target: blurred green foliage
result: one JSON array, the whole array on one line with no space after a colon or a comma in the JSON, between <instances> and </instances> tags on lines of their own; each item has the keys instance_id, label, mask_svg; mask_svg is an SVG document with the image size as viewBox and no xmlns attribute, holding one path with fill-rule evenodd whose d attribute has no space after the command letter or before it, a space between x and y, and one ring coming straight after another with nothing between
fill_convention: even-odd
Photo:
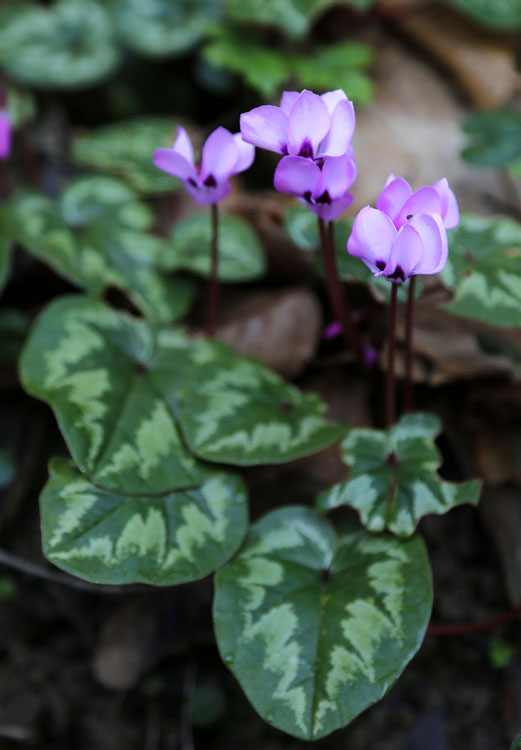
<instances>
[{"instance_id":1,"label":"blurred green foliage","mask_svg":"<svg viewBox=\"0 0 521 750\"><path fill-rule=\"evenodd\" d=\"M463 123L463 131L468 135L468 143L462 154L463 158L476 165L485 166L508 166L521 160L521 116L515 112L498 110L480 112L473 114Z\"/></svg>"}]
</instances>

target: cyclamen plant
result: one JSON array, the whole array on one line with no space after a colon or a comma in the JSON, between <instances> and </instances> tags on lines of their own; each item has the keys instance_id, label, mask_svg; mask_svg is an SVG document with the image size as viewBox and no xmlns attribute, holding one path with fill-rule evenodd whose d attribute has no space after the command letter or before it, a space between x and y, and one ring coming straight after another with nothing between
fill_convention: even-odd
<instances>
[{"instance_id":1,"label":"cyclamen plant","mask_svg":"<svg viewBox=\"0 0 521 750\"><path fill-rule=\"evenodd\" d=\"M296 196L317 216L332 307L351 349L367 364L336 267L332 223L350 206L357 169L351 141L355 126L354 108L343 90L318 95L308 91L283 93L280 106L263 105L241 116L241 134L219 128L207 138L198 167L187 132L179 126L173 148L156 148L152 159L157 168L179 178L195 203L212 209L212 267L207 316L208 338L193 338L176 322L170 308L154 316L153 301L158 295L137 295L144 317L137 319L85 294L53 301L34 325L20 361L21 380L29 393L52 406L72 459L52 459L49 480L41 496L43 548L49 561L80 578L104 584L144 583L159 586L186 584L216 572L213 616L219 652L259 714L274 726L300 739L316 740L340 728L386 694L422 644L432 608L431 572L425 546L415 527L423 516L479 500L480 482L448 483L436 473L441 460L434 442L441 426L433 415L416 413L394 420L394 328L397 286L419 273L438 273L448 258L446 227L455 227L459 216L456 200L445 179L414 192L404 180L391 175L374 208L364 207L355 220L347 249L391 283L386 429L355 429L323 419L326 405L316 394L303 394L258 361L239 355L214 337L217 293L218 205L230 191L230 178L252 166L255 145L281 155L273 179L276 190ZM12 202L11 216L38 215L34 224L12 220L10 241L30 247L39 258L54 252L53 260L68 279L79 279L88 291L99 289L99 279L81 277L82 269L103 264L92 252L93 237L103 252L105 240L113 261L108 276L130 295L140 279L150 294L152 260L138 256L142 246L169 270L168 247L148 232L153 217L129 187L107 177L82 178L66 188L57 203L32 193ZM317 495L315 508L294 506L278 508L248 527L247 486L229 467L281 463L317 452L339 440L348 478ZM341 505L357 509L361 522L337 527L325 515ZM55 239L57 226L67 252L64 261ZM99 191L106 191L110 212L96 201ZM91 263L71 263L73 254ZM120 266L125 265L128 278L121 279ZM45 245L46 227L54 240Z\"/></svg>"}]
</instances>

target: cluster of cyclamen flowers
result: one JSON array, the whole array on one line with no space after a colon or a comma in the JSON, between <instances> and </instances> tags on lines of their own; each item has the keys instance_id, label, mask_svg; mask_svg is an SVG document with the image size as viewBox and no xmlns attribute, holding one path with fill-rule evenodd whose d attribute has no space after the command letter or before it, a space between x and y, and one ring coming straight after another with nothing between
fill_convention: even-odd
<instances>
[{"instance_id":1,"label":"cluster of cyclamen flowers","mask_svg":"<svg viewBox=\"0 0 521 750\"><path fill-rule=\"evenodd\" d=\"M280 192L296 195L323 221L331 222L343 213L355 198L348 192L358 175L352 142L355 127L355 114L353 104L341 89L320 95L305 90L301 92L283 92L280 106L262 105L240 116L241 133L233 134L221 127L211 134L204 145L199 169L195 168L192 146L185 130L180 126L174 147L155 149L154 165L181 179L190 195L200 205L217 203L229 193L231 176L247 169L253 163L255 146L283 155L274 173L274 186ZM441 179L432 186L425 186L414 192L405 180L391 174L374 208L367 206L356 217L347 245L348 252L364 261L376 276L384 275L390 282L401 283L414 274L434 274L442 270L447 260L448 248L446 229L456 226L459 221L458 205L446 179Z\"/></svg>"}]
</instances>

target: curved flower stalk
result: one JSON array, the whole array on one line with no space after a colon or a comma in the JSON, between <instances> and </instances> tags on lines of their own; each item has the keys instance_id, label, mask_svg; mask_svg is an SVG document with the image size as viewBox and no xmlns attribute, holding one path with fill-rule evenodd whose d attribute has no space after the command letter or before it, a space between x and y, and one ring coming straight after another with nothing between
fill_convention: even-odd
<instances>
[{"instance_id":1,"label":"curved flower stalk","mask_svg":"<svg viewBox=\"0 0 521 750\"><path fill-rule=\"evenodd\" d=\"M338 89L324 94L320 96L306 89L301 92L289 91L283 93L280 106L263 105L241 115L240 126L243 140L258 147L284 155L298 156L319 161L329 156L344 156L350 148L356 122L353 104L342 90Z\"/></svg>"},{"instance_id":2,"label":"curved flower stalk","mask_svg":"<svg viewBox=\"0 0 521 750\"><path fill-rule=\"evenodd\" d=\"M250 144L244 142L240 133L234 134L222 127L217 128L208 138L203 146L200 165L197 169L194 160L193 147L184 127L178 126L176 140L171 149L159 148L154 151L153 163L156 167L181 179L186 190L198 205L210 205L212 220L211 269L208 294L206 322L208 336L213 337L215 333L218 295L218 203L228 195L231 189L230 177L248 169L254 161L255 148Z\"/></svg>"},{"instance_id":3,"label":"curved flower stalk","mask_svg":"<svg viewBox=\"0 0 521 750\"><path fill-rule=\"evenodd\" d=\"M279 163L274 174L274 187L281 192L295 195L311 209L317 216L325 221L331 221L336 218L353 202L354 198L348 191L356 179L357 173L353 150L351 148L346 155L342 156L324 158L322 169L314 161L298 156L286 156Z\"/></svg>"},{"instance_id":4,"label":"curved flower stalk","mask_svg":"<svg viewBox=\"0 0 521 750\"><path fill-rule=\"evenodd\" d=\"M441 271L447 262L448 252L447 228L455 227L459 222L459 211L457 201L445 178L439 180L432 186L424 186L414 192L407 181L391 174L374 208L367 206L361 210L355 220L346 248L350 254L361 259L377 277L384 275L393 284L391 297L387 377L387 424L393 424L394 417L394 345L397 285L410 278L406 322L406 366L405 409L412 410L412 342L414 291L414 276L420 274L435 274Z\"/></svg>"}]
</instances>

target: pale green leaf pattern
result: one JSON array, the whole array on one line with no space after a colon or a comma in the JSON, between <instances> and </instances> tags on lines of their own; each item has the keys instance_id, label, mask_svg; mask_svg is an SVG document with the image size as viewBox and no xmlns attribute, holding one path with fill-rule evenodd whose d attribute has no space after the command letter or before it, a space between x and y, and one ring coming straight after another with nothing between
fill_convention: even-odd
<instances>
[{"instance_id":1,"label":"pale green leaf pattern","mask_svg":"<svg viewBox=\"0 0 521 750\"><path fill-rule=\"evenodd\" d=\"M413 534L419 520L427 514L443 514L455 506L463 503L478 504L482 482L475 480L454 484L441 479L436 471L441 462L434 440L441 430L438 419L432 415L420 413L407 414L394 426L388 430L362 429L352 429L342 443L342 458L351 468L349 479L321 493L317 499L317 508L321 513L346 504L359 512L362 524L370 531L379 532L385 529L400 537L407 537Z\"/></svg>"},{"instance_id":2,"label":"pale green leaf pattern","mask_svg":"<svg viewBox=\"0 0 521 750\"><path fill-rule=\"evenodd\" d=\"M276 510L253 525L239 554L217 573L214 619L220 654L241 684L252 704L262 717L278 728L302 739L316 740L345 725L363 710L383 696L419 648L429 619L432 597L430 570L425 548L418 536L405 542L386 535L374 537L362 530L346 531L337 537L332 527L308 508L293 507Z\"/></svg>"},{"instance_id":3,"label":"pale green leaf pattern","mask_svg":"<svg viewBox=\"0 0 521 750\"><path fill-rule=\"evenodd\" d=\"M155 495L127 496L109 492L93 485L81 475L70 461L56 458L51 461L50 478L41 496L43 546L46 557L57 566L83 579L100 583L120 584L140 582L156 585L173 585L205 577L229 559L239 547L247 528L247 500L245 488L237 476L221 472L209 472L198 487L188 490Z\"/></svg>"}]
</instances>

